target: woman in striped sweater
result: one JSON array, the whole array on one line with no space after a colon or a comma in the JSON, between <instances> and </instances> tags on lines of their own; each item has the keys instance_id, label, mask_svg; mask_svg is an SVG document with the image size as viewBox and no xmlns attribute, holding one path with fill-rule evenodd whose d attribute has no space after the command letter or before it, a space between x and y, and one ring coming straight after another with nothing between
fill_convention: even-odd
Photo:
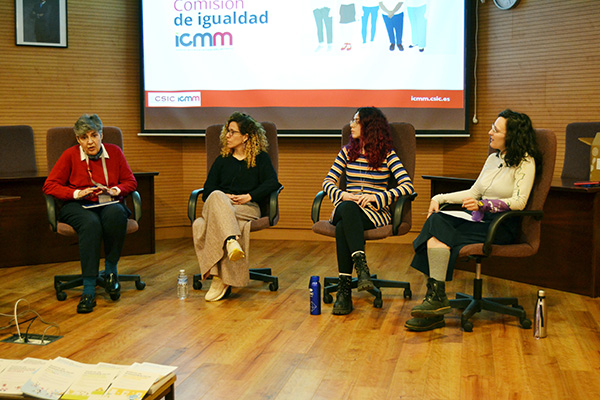
<instances>
[{"instance_id":1,"label":"woman in striped sweater","mask_svg":"<svg viewBox=\"0 0 600 400\"><path fill-rule=\"evenodd\" d=\"M349 314L352 310L351 288L352 268L356 269L358 277L358 291L369 290L374 288L366 261L364 231L392 223L390 206L399 196L414 193L413 185L401 162L393 149L389 125L385 116L379 109L372 107L358 108L350 124L351 136L348 144L341 149L323 183L323 189L335 206L330 222L336 226L336 246L340 281L336 299L332 314L341 315ZM340 190L337 185L342 172L346 173L347 186L345 191ZM391 174L397 182L399 186L388 190L387 183Z\"/></svg>"}]
</instances>

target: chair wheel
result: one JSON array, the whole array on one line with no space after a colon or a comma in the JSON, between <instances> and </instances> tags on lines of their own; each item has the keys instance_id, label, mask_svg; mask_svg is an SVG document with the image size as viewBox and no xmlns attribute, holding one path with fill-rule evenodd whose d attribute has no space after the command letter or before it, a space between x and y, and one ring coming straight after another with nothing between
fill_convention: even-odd
<instances>
[{"instance_id":1,"label":"chair wheel","mask_svg":"<svg viewBox=\"0 0 600 400\"><path fill-rule=\"evenodd\" d=\"M198 290L202 289L202 282L200 281L194 281L192 286L194 290Z\"/></svg>"},{"instance_id":2,"label":"chair wheel","mask_svg":"<svg viewBox=\"0 0 600 400\"><path fill-rule=\"evenodd\" d=\"M115 293L111 293L110 296L111 300L115 301L119 299L121 295L121 293L119 292Z\"/></svg>"},{"instance_id":3,"label":"chair wheel","mask_svg":"<svg viewBox=\"0 0 600 400\"><path fill-rule=\"evenodd\" d=\"M468 321L463 321L462 320L461 325L464 331L468 332L472 332L473 328L473 325L471 321L467 320Z\"/></svg>"},{"instance_id":4,"label":"chair wheel","mask_svg":"<svg viewBox=\"0 0 600 400\"><path fill-rule=\"evenodd\" d=\"M527 319L528 318L524 318L520 320L520 323L523 329L530 329L532 325L532 324L531 320Z\"/></svg>"},{"instance_id":5,"label":"chair wheel","mask_svg":"<svg viewBox=\"0 0 600 400\"><path fill-rule=\"evenodd\" d=\"M269 286L269 290L272 291L277 291L278 289L278 282L277 280L275 281L270 283Z\"/></svg>"},{"instance_id":6,"label":"chair wheel","mask_svg":"<svg viewBox=\"0 0 600 400\"><path fill-rule=\"evenodd\" d=\"M405 288L403 295L404 299L411 299L412 297L412 293L411 289L407 288L406 290Z\"/></svg>"},{"instance_id":7,"label":"chair wheel","mask_svg":"<svg viewBox=\"0 0 600 400\"><path fill-rule=\"evenodd\" d=\"M142 290L144 289L146 285L145 282L141 281L135 281L135 285L137 290Z\"/></svg>"},{"instance_id":8,"label":"chair wheel","mask_svg":"<svg viewBox=\"0 0 600 400\"><path fill-rule=\"evenodd\" d=\"M381 298L375 298L373 302L373 306L376 308L382 308L383 302Z\"/></svg>"},{"instance_id":9,"label":"chair wheel","mask_svg":"<svg viewBox=\"0 0 600 400\"><path fill-rule=\"evenodd\" d=\"M65 292L61 291L56 293L56 297L58 301L63 301L67 298L67 294Z\"/></svg>"},{"instance_id":10,"label":"chair wheel","mask_svg":"<svg viewBox=\"0 0 600 400\"><path fill-rule=\"evenodd\" d=\"M331 304L333 302L333 298L331 294L327 293L324 293L323 296L323 302L326 304Z\"/></svg>"}]
</instances>

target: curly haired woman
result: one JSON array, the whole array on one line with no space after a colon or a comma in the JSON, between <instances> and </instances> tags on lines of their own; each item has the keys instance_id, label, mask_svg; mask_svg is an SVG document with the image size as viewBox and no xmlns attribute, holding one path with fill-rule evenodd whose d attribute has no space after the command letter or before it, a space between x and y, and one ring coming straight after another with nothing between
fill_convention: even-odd
<instances>
[{"instance_id":1,"label":"curly haired woman","mask_svg":"<svg viewBox=\"0 0 600 400\"><path fill-rule=\"evenodd\" d=\"M238 287L246 286L249 281L249 268L245 254L249 248L250 222L261 217L260 203L281 186L271 161L267 153L268 143L264 128L250 116L236 111L229 117L220 134L221 153L214 162L207 176L202 197L205 203L202 212L202 217L194 221L193 230L195 248L203 279L212 276L212 283L205 297L206 301L218 301L228 294L231 286Z\"/></svg>"},{"instance_id":2,"label":"curly haired woman","mask_svg":"<svg viewBox=\"0 0 600 400\"><path fill-rule=\"evenodd\" d=\"M339 286L332 314L341 315L349 314L353 308L351 294L352 269L355 268L358 276L358 291L374 289L366 259L365 250L364 230L391 224L391 212L389 207L397 198L414 192L413 184L393 148L388 121L379 109L372 107L365 107L358 109L350 123L351 133L349 143L342 148L323 182L323 189L335 206L330 222L336 226L336 245L339 275ZM343 192L337 185L342 172L346 173L347 189ZM392 175L399 185L395 188L387 190L388 179Z\"/></svg>"},{"instance_id":3,"label":"curly haired woman","mask_svg":"<svg viewBox=\"0 0 600 400\"><path fill-rule=\"evenodd\" d=\"M468 244L483 242L486 237L489 227L497 213L512 210L521 210L525 208L536 176L536 171L540 171L541 155L536 142L535 133L530 119L527 115L506 109L499 114L488 133L490 138L489 147L497 151L489 155L476 181L469 190L435 195L430 202L428 217L419 235L413 243L415 254L411 266L428 276L426 296L422 303L414 307L411 311L412 318L405 322L405 327L412 331L427 331L445 326L444 314L451 312L450 303L445 292L445 281L452 281L454 264L462 247ZM516 219L512 219L499 226L496 244L512 244L518 237L520 222ZM472 221L459 218L440 212L440 205L447 204L461 204L471 215Z\"/></svg>"}]
</instances>

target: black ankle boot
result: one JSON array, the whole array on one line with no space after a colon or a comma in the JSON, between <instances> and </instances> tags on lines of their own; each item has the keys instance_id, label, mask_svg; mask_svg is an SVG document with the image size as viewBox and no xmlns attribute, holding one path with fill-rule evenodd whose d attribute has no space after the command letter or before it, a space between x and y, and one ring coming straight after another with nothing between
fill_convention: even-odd
<instances>
[{"instance_id":1,"label":"black ankle boot","mask_svg":"<svg viewBox=\"0 0 600 400\"><path fill-rule=\"evenodd\" d=\"M351 282L352 276L340 275L339 279L338 288L336 299L334 304L332 313L335 315L346 315L352 312L353 308L351 292Z\"/></svg>"},{"instance_id":2,"label":"black ankle boot","mask_svg":"<svg viewBox=\"0 0 600 400\"><path fill-rule=\"evenodd\" d=\"M362 291L374 289L374 285L371 280L370 273L366 260L365 252L356 252L352 257L353 264L358 276L358 282L357 287L358 291Z\"/></svg>"},{"instance_id":3,"label":"black ankle boot","mask_svg":"<svg viewBox=\"0 0 600 400\"><path fill-rule=\"evenodd\" d=\"M422 304L415 306L411 311L411 316L419 318L430 318L436 316L441 316L451 311L450 303L445 292L445 282L441 281L437 281L433 278L429 278L427 284L427 292Z\"/></svg>"},{"instance_id":4,"label":"black ankle boot","mask_svg":"<svg viewBox=\"0 0 600 400\"><path fill-rule=\"evenodd\" d=\"M444 327L445 325L444 316L434 316L429 318L411 318L405 322L405 326L408 330L413 331L419 332L431 330Z\"/></svg>"}]
</instances>

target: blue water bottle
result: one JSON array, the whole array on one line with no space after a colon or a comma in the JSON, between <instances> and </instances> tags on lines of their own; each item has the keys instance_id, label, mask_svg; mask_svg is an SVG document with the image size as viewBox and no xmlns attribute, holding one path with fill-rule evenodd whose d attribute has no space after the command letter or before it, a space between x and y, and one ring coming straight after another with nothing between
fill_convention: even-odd
<instances>
[{"instance_id":1,"label":"blue water bottle","mask_svg":"<svg viewBox=\"0 0 600 400\"><path fill-rule=\"evenodd\" d=\"M321 315L321 285L319 280L319 276L311 276L309 285L310 299L310 315Z\"/></svg>"}]
</instances>

